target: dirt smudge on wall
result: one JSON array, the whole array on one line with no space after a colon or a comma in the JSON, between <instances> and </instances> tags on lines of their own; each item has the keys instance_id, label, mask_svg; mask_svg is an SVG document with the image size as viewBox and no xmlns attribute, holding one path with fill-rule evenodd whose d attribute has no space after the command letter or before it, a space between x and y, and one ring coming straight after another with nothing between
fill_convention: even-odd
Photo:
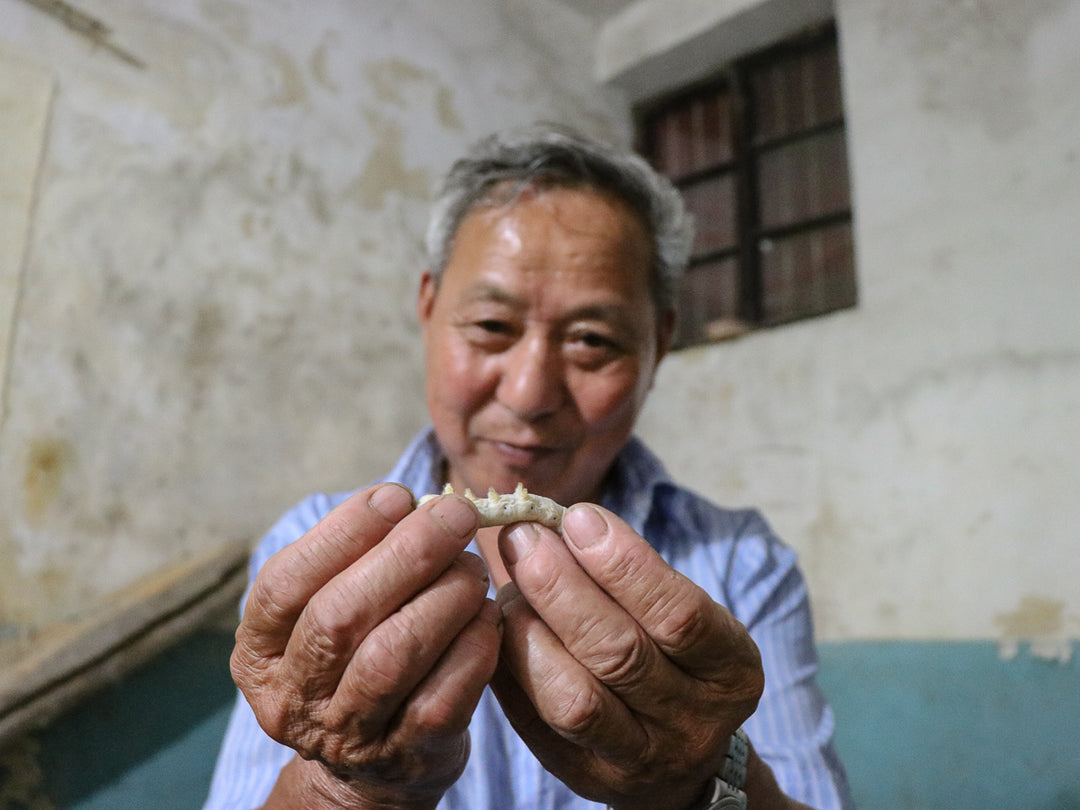
<instances>
[{"instance_id":1,"label":"dirt smudge on wall","mask_svg":"<svg viewBox=\"0 0 1080 810\"><path fill-rule=\"evenodd\" d=\"M61 493L64 476L74 457L74 453L70 443L63 439L53 438L38 438L31 441L27 458L24 479L25 515L29 525L36 527L40 525L49 509L55 502Z\"/></svg>"}]
</instances>

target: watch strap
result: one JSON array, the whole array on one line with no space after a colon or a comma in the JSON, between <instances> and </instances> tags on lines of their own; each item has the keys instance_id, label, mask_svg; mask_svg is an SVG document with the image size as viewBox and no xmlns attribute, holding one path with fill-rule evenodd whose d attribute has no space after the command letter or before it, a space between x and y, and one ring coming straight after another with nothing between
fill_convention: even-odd
<instances>
[{"instance_id":1,"label":"watch strap","mask_svg":"<svg viewBox=\"0 0 1080 810\"><path fill-rule=\"evenodd\" d=\"M731 737L724 763L721 769L720 778L735 788L741 790L746 786L747 768L749 757L749 738L741 726Z\"/></svg>"},{"instance_id":2,"label":"watch strap","mask_svg":"<svg viewBox=\"0 0 1080 810\"><path fill-rule=\"evenodd\" d=\"M749 740L743 729L739 728L731 737L728 750L719 775L713 778L710 788L710 796L702 810L747 810L747 798L744 791L749 755Z\"/></svg>"}]
</instances>

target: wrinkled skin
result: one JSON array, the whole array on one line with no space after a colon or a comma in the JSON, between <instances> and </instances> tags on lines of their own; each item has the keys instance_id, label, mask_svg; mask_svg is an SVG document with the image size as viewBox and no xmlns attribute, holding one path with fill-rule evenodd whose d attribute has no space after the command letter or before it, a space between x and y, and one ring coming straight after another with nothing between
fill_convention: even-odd
<instances>
[{"instance_id":1,"label":"wrinkled skin","mask_svg":"<svg viewBox=\"0 0 1080 810\"><path fill-rule=\"evenodd\" d=\"M557 189L527 194L512 207L481 208L464 218L448 266L438 283L428 274L422 281L417 309L425 348L428 409L448 464L448 478L455 490L512 492L517 483L564 505L598 499L603 478L629 437L671 336L672 316L656 310L650 287L651 252L642 224L619 202L590 191Z\"/></svg>"},{"instance_id":2,"label":"wrinkled skin","mask_svg":"<svg viewBox=\"0 0 1080 810\"><path fill-rule=\"evenodd\" d=\"M697 800L709 776L719 770L730 734L754 711L763 686L758 650L742 626L702 590L672 569L621 519L599 507L579 504L566 513L562 538L538 524L522 524L503 533L500 544L513 582L500 590L499 599L505 618L503 656L493 687L511 722L544 765L580 794L621 808L685 807Z\"/></svg>"},{"instance_id":3,"label":"wrinkled skin","mask_svg":"<svg viewBox=\"0 0 1080 810\"><path fill-rule=\"evenodd\" d=\"M342 504L314 529L265 563L249 597L232 658L233 675L267 734L319 766L302 770L327 792L363 797L329 806L432 807L463 769L468 756L467 724L497 661L501 616L487 595L488 579L481 559L464 551L479 522L475 508L462 497L443 497L413 513L411 492L391 483L361 492Z\"/></svg>"},{"instance_id":4,"label":"wrinkled skin","mask_svg":"<svg viewBox=\"0 0 1080 810\"><path fill-rule=\"evenodd\" d=\"M729 736L754 709L763 687L760 658L744 627L689 580L672 570L621 519L595 506L575 506L564 517L564 538L534 523L478 532L475 508L458 496L442 496L413 511L409 494L391 484L362 491L267 563L254 585L237 637L233 673L265 731L301 755L282 774L267 806L431 808L466 765L469 718L489 681L511 722L545 767L580 794L625 809L692 806L722 761ZM672 335L672 314L658 312L650 293L651 252L642 225L623 204L595 191L558 188L526 193L511 206L478 209L464 219L443 277L423 276L417 306L427 358L427 398L435 430L447 458L446 478L458 489L511 491L516 483L568 505L598 499L603 479L629 435ZM498 607L486 598L488 570L498 589ZM484 563L463 550L476 535Z\"/></svg>"}]
</instances>

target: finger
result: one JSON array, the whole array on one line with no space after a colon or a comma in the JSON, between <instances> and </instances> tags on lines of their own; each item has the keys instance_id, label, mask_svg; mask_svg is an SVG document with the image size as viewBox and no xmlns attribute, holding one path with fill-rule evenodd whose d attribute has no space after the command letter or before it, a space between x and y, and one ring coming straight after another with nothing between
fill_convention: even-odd
<instances>
[{"instance_id":1,"label":"finger","mask_svg":"<svg viewBox=\"0 0 1080 810\"><path fill-rule=\"evenodd\" d=\"M505 656L505 642L508 630L504 625L504 654L500 659L490 683L493 691L507 719L518 735L547 771L558 774L565 779L565 775L594 769L596 759L590 750L568 740L547 723L538 711L533 701L517 679L513 667Z\"/></svg>"},{"instance_id":2,"label":"finger","mask_svg":"<svg viewBox=\"0 0 1080 810\"><path fill-rule=\"evenodd\" d=\"M622 700L632 700L636 693L650 701L673 698L686 688L683 675L664 655L639 622L588 574L556 535L532 524L519 524L503 537L505 558L512 578L537 614L558 638L567 653L601 682L618 693Z\"/></svg>"},{"instance_id":3,"label":"finger","mask_svg":"<svg viewBox=\"0 0 1080 810\"><path fill-rule=\"evenodd\" d=\"M453 642L484 606L489 582L485 565L478 556L465 552L434 583L423 590L376 627L363 639L345 670L328 708L328 724L339 725L343 716L354 717L353 727L366 736L383 731L391 717L398 713L404 700L431 671Z\"/></svg>"},{"instance_id":4,"label":"finger","mask_svg":"<svg viewBox=\"0 0 1080 810\"><path fill-rule=\"evenodd\" d=\"M477 705L495 669L498 660L503 619L501 612L492 600L484 598L480 609L446 649L437 663L410 696L398 720L397 735L408 739L419 733L435 738L462 733L466 730Z\"/></svg>"},{"instance_id":5,"label":"finger","mask_svg":"<svg viewBox=\"0 0 1080 810\"><path fill-rule=\"evenodd\" d=\"M515 583L501 588L497 596L505 622L502 653L503 664L542 720L564 740L587 747L604 756L618 758L631 755L645 744L644 732L628 706L607 687L588 667L592 660L581 661L577 656L582 654L571 650L525 598ZM519 716L519 722L532 723L530 715ZM589 610L587 603L583 607L583 613Z\"/></svg>"},{"instance_id":6,"label":"finger","mask_svg":"<svg viewBox=\"0 0 1080 810\"><path fill-rule=\"evenodd\" d=\"M742 665L760 669L757 648L743 625L691 580L674 570L627 524L611 512L592 504L579 504L569 509L564 517L563 532L568 548L579 564L644 630L670 660L687 673L696 677L712 679L724 671L739 671Z\"/></svg>"},{"instance_id":7,"label":"finger","mask_svg":"<svg viewBox=\"0 0 1080 810\"><path fill-rule=\"evenodd\" d=\"M439 497L407 516L386 535L385 539L331 580L312 596L297 621L281 660L281 677L288 682L303 686L303 697L332 696L346 667L364 638L377 626L419 592L439 578L462 552L475 532L479 519L476 509L469 501L459 496Z\"/></svg>"},{"instance_id":8,"label":"finger","mask_svg":"<svg viewBox=\"0 0 1080 810\"><path fill-rule=\"evenodd\" d=\"M421 799L425 807L434 805L450 783L456 780L464 769L469 755L468 725L498 659L500 614L493 602L485 600L476 615L452 641L435 667L410 696L389 733L377 742L375 760L366 762L362 771L385 774L379 779L384 785L399 789L406 785L409 793ZM400 796L389 795L385 806L399 807ZM365 791L365 797L378 803L378 792Z\"/></svg>"},{"instance_id":9,"label":"finger","mask_svg":"<svg viewBox=\"0 0 1080 810\"><path fill-rule=\"evenodd\" d=\"M272 557L262 568L251 589L237 636L238 649L253 659L276 657L283 653L298 618L310 600L326 583L373 547L403 518L412 510L412 494L406 489L394 483L367 488L346 500L303 536Z\"/></svg>"}]
</instances>

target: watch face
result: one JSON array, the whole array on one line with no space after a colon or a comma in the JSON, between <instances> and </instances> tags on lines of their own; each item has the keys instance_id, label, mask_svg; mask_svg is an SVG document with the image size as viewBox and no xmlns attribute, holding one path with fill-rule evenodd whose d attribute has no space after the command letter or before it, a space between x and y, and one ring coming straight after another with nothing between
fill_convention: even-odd
<instances>
[{"instance_id":1,"label":"watch face","mask_svg":"<svg viewBox=\"0 0 1080 810\"><path fill-rule=\"evenodd\" d=\"M737 796L724 796L710 806L709 810L745 810L746 806L743 800L738 797Z\"/></svg>"}]
</instances>

